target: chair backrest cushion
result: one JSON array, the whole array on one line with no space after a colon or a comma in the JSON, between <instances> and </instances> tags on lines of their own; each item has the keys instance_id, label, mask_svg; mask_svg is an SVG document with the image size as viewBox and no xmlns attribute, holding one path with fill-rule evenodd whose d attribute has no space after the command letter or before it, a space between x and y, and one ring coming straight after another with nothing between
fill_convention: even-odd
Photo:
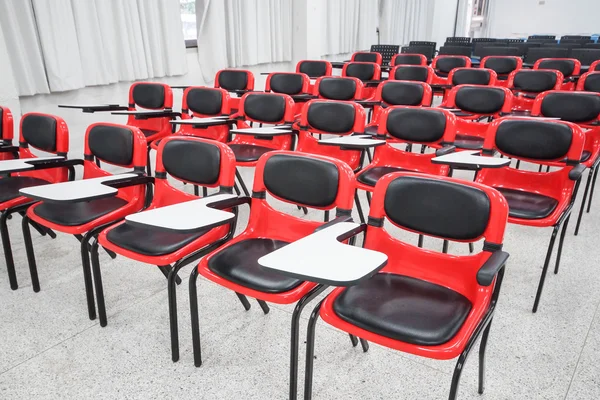
<instances>
[{"instance_id":1,"label":"chair backrest cushion","mask_svg":"<svg viewBox=\"0 0 600 400\"><path fill-rule=\"evenodd\" d=\"M366 81L374 79L375 69L375 64L369 63L349 63L346 67L346 76L355 77L361 80Z\"/></svg>"},{"instance_id":2,"label":"chair backrest cushion","mask_svg":"<svg viewBox=\"0 0 600 400\"><path fill-rule=\"evenodd\" d=\"M164 107L165 97L165 89L163 85L150 83L138 83L133 87L132 96L135 104L148 109L159 109Z\"/></svg>"},{"instance_id":3,"label":"chair backrest cushion","mask_svg":"<svg viewBox=\"0 0 600 400\"><path fill-rule=\"evenodd\" d=\"M484 85L488 85L491 79L490 72L483 69L467 68L465 69L461 69L454 72L452 80L453 85L471 84Z\"/></svg>"},{"instance_id":4,"label":"chair backrest cushion","mask_svg":"<svg viewBox=\"0 0 600 400\"><path fill-rule=\"evenodd\" d=\"M575 67L575 64L573 60L565 59L560 60L544 60L539 63L538 68L541 69L551 69L558 70L563 73L565 77L572 75Z\"/></svg>"},{"instance_id":5,"label":"chair backrest cushion","mask_svg":"<svg viewBox=\"0 0 600 400\"><path fill-rule=\"evenodd\" d=\"M355 123L356 113L354 106L350 103L346 103L322 101L323 102L315 102L310 104L307 111L307 120L311 127L313 127L321 131L335 133L345 133L350 132L353 128Z\"/></svg>"},{"instance_id":6,"label":"chair backrest cushion","mask_svg":"<svg viewBox=\"0 0 600 400\"><path fill-rule=\"evenodd\" d=\"M513 84L514 88L527 92L538 93L552 89L555 87L557 80L557 75L552 71L534 71L519 71L515 74Z\"/></svg>"},{"instance_id":7,"label":"chair backrest cushion","mask_svg":"<svg viewBox=\"0 0 600 400\"><path fill-rule=\"evenodd\" d=\"M209 88L192 88L187 93L187 103L188 109L196 113L207 115L216 115L221 114L223 98L221 91Z\"/></svg>"},{"instance_id":8,"label":"chair backrest cushion","mask_svg":"<svg viewBox=\"0 0 600 400\"><path fill-rule=\"evenodd\" d=\"M303 90L303 86L304 82L303 75L298 74L284 73L276 73L271 75L270 82L270 87L273 92L282 93L290 95L300 94Z\"/></svg>"},{"instance_id":9,"label":"chair backrest cushion","mask_svg":"<svg viewBox=\"0 0 600 400\"><path fill-rule=\"evenodd\" d=\"M389 134L397 139L419 143L430 143L439 141L443 136L446 129L446 116L442 111L433 109L423 108L399 108L390 110L386 122L386 128Z\"/></svg>"},{"instance_id":10,"label":"chair backrest cushion","mask_svg":"<svg viewBox=\"0 0 600 400\"><path fill-rule=\"evenodd\" d=\"M247 94L243 104L245 115L254 120L274 123L283 120L285 113L286 103L285 98L280 95L256 94Z\"/></svg>"},{"instance_id":11,"label":"chair backrest cushion","mask_svg":"<svg viewBox=\"0 0 600 400\"><path fill-rule=\"evenodd\" d=\"M495 143L497 149L508 155L530 159L541 160L555 160L566 156L570 148L573 134L571 130L568 126L545 121L523 120L508 120L502 122L498 127L496 132Z\"/></svg>"},{"instance_id":12,"label":"chair backrest cushion","mask_svg":"<svg viewBox=\"0 0 600 400\"><path fill-rule=\"evenodd\" d=\"M419 105L423 102L424 90L423 85L411 82L391 81L384 83L381 92L381 99L386 103L390 105L403 105L414 106Z\"/></svg>"},{"instance_id":13,"label":"chair backrest cushion","mask_svg":"<svg viewBox=\"0 0 600 400\"><path fill-rule=\"evenodd\" d=\"M313 78L324 76L327 74L327 63L322 61L315 61L307 60L309 61L304 61L299 64L298 72L307 74L310 77L315 77Z\"/></svg>"},{"instance_id":14,"label":"chair backrest cushion","mask_svg":"<svg viewBox=\"0 0 600 400\"><path fill-rule=\"evenodd\" d=\"M444 56L446 57L441 57L437 58L436 63L436 68L440 71L444 73L448 73L455 68L466 67L466 61L464 58L460 57Z\"/></svg>"},{"instance_id":15,"label":"chair backrest cushion","mask_svg":"<svg viewBox=\"0 0 600 400\"><path fill-rule=\"evenodd\" d=\"M32 114L24 116L21 123L21 132L23 137L28 144L34 147L47 152L56 152L57 122L55 118L49 116Z\"/></svg>"},{"instance_id":16,"label":"chair backrest cushion","mask_svg":"<svg viewBox=\"0 0 600 400\"><path fill-rule=\"evenodd\" d=\"M403 80L423 82L427 82L429 75L429 71L428 67L424 66L414 65L409 65L405 66L402 66L396 69L394 75L394 79L399 80Z\"/></svg>"},{"instance_id":17,"label":"chair backrest cushion","mask_svg":"<svg viewBox=\"0 0 600 400\"><path fill-rule=\"evenodd\" d=\"M219 180L221 155L218 146L204 142L185 140L171 140L167 142L163 148L162 160L165 171L174 177L182 180L203 185L215 184Z\"/></svg>"},{"instance_id":18,"label":"chair backrest cushion","mask_svg":"<svg viewBox=\"0 0 600 400\"><path fill-rule=\"evenodd\" d=\"M248 82L248 76L245 71L231 70L221 70L218 76L218 86L224 89L229 90L245 90L247 86Z\"/></svg>"},{"instance_id":19,"label":"chair backrest cushion","mask_svg":"<svg viewBox=\"0 0 600 400\"><path fill-rule=\"evenodd\" d=\"M591 93L577 92L552 92L546 94L541 105L541 111L544 116L560 118L563 120L576 123L596 120L600 114L600 96Z\"/></svg>"},{"instance_id":20,"label":"chair backrest cushion","mask_svg":"<svg viewBox=\"0 0 600 400\"><path fill-rule=\"evenodd\" d=\"M319 92L319 95L325 98L333 100L349 100L354 99L357 88L356 82L352 79L346 79L342 77L328 77L320 80L318 88Z\"/></svg>"},{"instance_id":21,"label":"chair backrest cushion","mask_svg":"<svg viewBox=\"0 0 600 400\"><path fill-rule=\"evenodd\" d=\"M503 89L492 87L480 87L468 86L468 87L460 87L456 93L455 102L456 106L462 110L479 114L492 114L500 112L504 106L506 94Z\"/></svg>"},{"instance_id":22,"label":"chair backrest cushion","mask_svg":"<svg viewBox=\"0 0 600 400\"><path fill-rule=\"evenodd\" d=\"M497 74L504 74L502 75L508 74L515 70L518 66L518 62L516 58L510 57L491 57L486 60L485 64L485 68L493 69Z\"/></svg>"},{"instance_id":23,"label":"chair backrest cushion","mask_svg":"<svg viewBox=\"0 0 600 400\"><path fill-rule=\"evenodd\" d=\"M132 163L133 154L134 138L132 130L128 128L109 125L96 125L89 130L88 143L91 153L99 159L115 165L126 166Z\"/></svg>"}]
</instances>

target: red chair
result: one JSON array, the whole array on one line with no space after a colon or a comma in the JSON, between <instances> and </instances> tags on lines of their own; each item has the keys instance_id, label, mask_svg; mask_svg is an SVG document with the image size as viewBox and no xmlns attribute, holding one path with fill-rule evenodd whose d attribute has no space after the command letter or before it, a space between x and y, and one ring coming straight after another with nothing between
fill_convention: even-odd
<instances>
[{"instance_id":1,"label":"red chair","mask_svg":"<svg viewBox=\"0 0 600 400\"><path fill-rule=\"evenodd\" d=\"M479 394L484 391L485 350L504 274L504 268L509 255L501 250L507 219L508 208L505 200L497 191L484 185L451 178L399 172L387 175L376 184L363 247L385 253L388 257L387 265L378 273L354 286L336 288L314 308L308 324L306 362L305 399L312 399L312 389L316 323L319 316L328 324L361 339L365 352L367 340L395 350L433 359L451 359L458 357L452 380L449 399L455 400L464 363L476 342L481 336L479 355ZM450 240L469 242L484 238L483 251L469 256L448 255L417 247L391 236L384 226L387 220L392 225L409 231Z\"/></svg>"},{"instance_id":2,"label":"red chair","mask_svg":"<svg viewBox=\"0 0 600 400\"><path fill-rule=\"evenodd\" d=\"M292 96L306 94L310 94L310 80L309 76L303 73L298 73L278 72L276 73L270 73L267 77L265 85L265 92L280 93ZM300 114L304 103L297 100L294 107L294 115L296 116Z\"/></svg>"},{"instance_id":3,"label":"red chair","mask_svg":"<svg viewBox=\"0 0 600 400\"><path fill-rule=\"evenodd\" d=\"M588 72L600 72L600 60L595 60L590 66L588 70Z\"/></svg>"},{"instance_id":4,"label":"red chair","mask_svg":"<svg viewBox=\"0 0 600 400\"><path fill-rule=\"evenodd\" d=\"M188 233L172 232L122 221L105 229L99 234L97 243L92 246L91 255L95 282L100 323L102 327L108 325L103 294L102 281L98 256L98 244L115 253L137 261L156 266L168 277L168 283L170 326L172 349L172 361L179 361L179 351L176 297L176 282L179 270L219 247L232 237L235 223L228 223L215 227ZM175 188L167 181L167 174L178 181L205 187L219 188L221 193L232 193L235 176L235 156L227 145L206 139L187 137L170 137L162 140L157 153L156 167L155 194L148 210L193 200L198 198Z\"/></svg>"},{"instance_id":5,"label":"red chair","mask_svg":"<svg viewBox=\"0 0 600 400\"><path fill-rule=\"evenodd\" d=\"M590 196L587 211L589 213L597 176L597 170L600 163L600 93L563 91L547 91L537 96L531 115L536 116L555 118L574 123L580 126L584 133L585 140L583 152L580 162L589 170L588 177L580 208L575 231L576 236L578 233L588 192ZM557 165L562 167L562 162Z\"/></svg>"},{"instance_id":6,"label":"red chair","mask_svg":"<svg viewBox=\"0 0 600 400\"><path fill-rule=\"evenodd\" d=\"M296 73L303 73L307 75L312 79L316 79L323 76L332 76L332 66L329 61L321 60L300 60L296 65ZM312 93L314 92L314 87L311 82L309 85L309 92Z\"/></svg>"},{"instance_id":7,"label":"red chair","mask_svg":"<svg viewBox=\"0 0 600 400\"><path fill-rule=\"evenodd\" d=\"M497 75L496 86L507 87L509 75L514 71L521 70L523 63L522 57L510 56L486 56L481 61L480 67L494 70Z\"/></svg>"},{"instance_id":8,"label":"red chair","mask_svg":"<svg viewBox=\"0 0 600 400\"><path fill-rule=\"evenodd\" d=\"M368 134L376 135L377 133L380 116L385 109L392 106L409 106L430 107L432 102L432 92L431 87L427 84L422 82L402 81L389 80L383 82L379 85L375 94L374 100L380 103L374 107L371 121L364 131Z\"/></svg>"},{"instance_id":9,"label":"red chair","mask_svg":"<svg viewBox=\"0 0 600 400\"><path fill-rule=\"evenodd\" d=\"M17 154L18 150L12 146L12 141L14 136L14 132L13 117L11 112L9 108L0 106L0 160L14 159Z\"/></svg>"},{"instance_id":10,"label":"red chair","mask_svg":"<svg viewBox=\"0 0 600 400\"><path fill-rule=\"evenodd\" d=\"M509 76L507 85L515 94L513 110L518 111L522 111L528 113L531 111L535 99L538 94L548 90L560 90L563 83L563 76L561 72L556 70L534 70L520 69L522 70L513 71Z\"/></svg>"},{"instance_id":11,"label":"red chair","mask_svg":"<svg viewBox=\"0 0 600 400\"><path fill-rule=\"evenodd\" d=\"M296 304L292 317L290 391L295 394L297 385L299 326L302 309L324 289L319 285L285 276L262 267L257 261L262 256L312 233L324 224L319 222L302 219L274 209L266 199L272 197L293 205L316 208L325 210L336 206L338 218L330 223L350 220L355 184L353 171L343 161L323 156L280 151L268 153L260 158L256 169L248 225L244 231L224 246L203 258L190 275L190 305L195 366L201 366L201 356L197 293L196 284L198 275L235 292L258 299L264 313L270 311L266 302L281 304ZM247 302L246 309L251 307Z\"/></svg>"},{"instance_id":12,"label":"red chair","mask_svg":"<svg viewBox=\"0 0 600 400\"><path fill-rule=\"evenodd\" d=\"M7 220L12 214L17 213L23 214L33 203L29 198L20 195L19 190L23 188L51 183L64 182L69 178L69 162L55 162L44 165L39 163L34 171L16 172L0 179L0 230L11 290L16 290L18 286ZM17 158L25 159L38 157L30 151L30 147L52 155L66 156L69 148L69 134L67 125L63 119L52 115L37 113L26 113L21 119L19 130L19 148L10 146L13 134L12 117L8 108L2 108L3 115L2 128L4 149L10 150L7 155L16 151ZM52 238L56 237L53 231L41 227L35 223L34 228L43 235L49 234ZM38 282L32 282L33 289L36 293L40 290Z\"/></svg>"},{"instance_id":13,"label":"red chair","mask_svg":"<svg viewBox=\"0 0 600 400\"><path fill-rule=\"evenodd\" d=\"M588 72L582 75L578 81L576 88L577 91L584 91L600 93L600 71L596 72Z\"/></svg>"},{"instance_id":14,"label":"red chair","mask_svg":"<svg viewBox=\"0 0 600 400\"><path fill-rule=\"evenodd\" d=\"M182 106L182 120L186 120L194 118L207 118L225 115L230 115L231 111L230 103L231 99L228 91L219 88L201 87L192 86L185 89L183 93ZM213 126L205 128L194 128L193 125L180 125L179 130L172 135L181 136L191 136L209 139L224 142L228 141L229 129L226 125ZM152 149L157 150L161 140L157 140L152 143Z\"/></svg>"},{"instance_id":15,"label":"red chair","mask_svg":"<svg viewBox=\"0 0 600 400\"><path fill-rule=\"evenodd\" d=\"M449 74L453 69L458 68L471 68L471 61L469 57L456 55L441 55L434 58L431 65L435 72L435 76L433 77L432 84L436 84L445 85L449 83L448 78Z\"/></svg>"},{"instance_id":16,"label":"red chair","mask_svg":"<svg viewBox=\"0 0 600 400\"><path fill-rule=\"evenodd\" d=\"M432 80L435 75L434 69L428 66L414 65L409 65L403 64L401 65L397 65L393 67L389 74L390 80L397 80L412 81L423 82L431 85Z\"/></svg>"},{"instance_id":17,"label":"red chair","mask_svg":"<svg viewBox=\"0 0 600 400\"><path fill-rule=\"evenodd\" d=\"M487 134L490 119L499 118L502 113L510 113L512 108L513 100L512 92L506 88L489 86L471 85L460 85L453 88L449 93L443 106L452 109L457 109L461 111L455 113L458 117L456 123L457 129L455 146L462 149L481 149Z\"/></svg>"},{"instance_id":18,"label":"red chair","mask_svg":"<svg viewBox=\"0 0 600 400\"><path fill-rule=\"evenodd\" d=\"M449 84L453 86L464 85L478 85L493 86L496 84L497 76L496 72L490 69L484 68L456 68L449 72L448 79Z\"/></svg>"},{"instance_id":19,"label":"red chair","mask_svg":"<svg viewBox=\"0 0 600 400\"><path fill-rule=\"evenodd\" d=\"M298 143L296 148L297 152L322 155L342 160L354 170L359 170L364 152L360 150L344 149L340 147L320 144L318 139L313 135L324 134L344 136L364 132L366 115L364 108L357 103L325 100L312 100L307 102L302 112L298 126Z\"/></svg>"},{"instance_id":20,"label":"red chair","mask_svg":"<svg viewBox=\"0 0 600 400\"><path fill-rule=\"evenodd\" d=\"M30 222L61 232L74 235L81 243L82 259L89 317L94 320L95 314L88 250L91 241L98 233L109 225L119 221L127 215L141 210L145 202L146 183L149 178L141 176L144 179L130 179L126 182L120 182L118 194L114 197L108 197L65 204L45 201L38 202L28 208L22 224L25 246L34 289L39 290L36 261L29 226ZM93 162L97 159L109 164L124 168L133 168L134 172L142 174L147 163L146 141L143 133L137 128L130 126L106 123L96 123L89 126L85 134L85 145L83 167L83 180L112 175L98 166Z\"/></svg>"},{"instance_id":21,"label":"red chair","mask_svg":"<svg viewBox=\"0 0 600 400\"><path fill-rule=\"evenodd\" d=\"M354 62L368 62L375 63L381 66L382 62L382 57L380 53L376 52L356 52L352 54L351 61Z\"/></svg>"},{"instance_id":22,"label":"red chair","mask_svg":"<svg viewBox=\"0 0 600 400\"><path fill-rule=\"evenodd\" d=\"M402 106L393 106L383 110L380 119L377 136L391 139L384 145L375 148L372 162L356 174L357 182L357 188L367 192L367 201L371 203L370 194L379 180L384 176L392 172L405 171L417 172L435 175L447 176L449 172L449 166L431 163L431 159L437 157L435 153L427 154L405 151L393 146L392 143L418 144L438 149L454 143L456 132L456 117L448 111L443 109ZM357 207L360 215L362 215L362 208L357 197Z\"/></svg>"},{"instance_id":23,"label":"red chair","mask_svg":"<svg viewBox=\"0 0 600 400\"><path fill-rule=\"evenodd\" d=\"M248 70L232 69L225 69L217 72L215 79L215 88L221 88L237 95L242 95L249 91L254 91L254 76L252 72ZM231 100L231 107L234 112L238 110L241 99L238 97L233 97Z\"/></svg>"},{"instance_id":24,"label":"red chair","mask_svg":"<svg viewBox=\"0 0 600 400\"><path fill-rule=\"evenodd\" d=\"M131 85L129 93L129 102L128 106L130 111L135 111L137 107L153 110L171 110L173 106L173 96L171 88L168 85L160 83L138 82ZM139 128L146 138L148 145L153 141L164 137L172 133L172 127L169 121L173 118L171 117L165 117L142 119L136 119L136 116L130 115L126 124L133 127Z\"/></svg>"},{"instance_id":25,"label":"red chair","mask_svg":"<svg viewBox=\"0 0 600 400\"><path fill-rule=\"evenodd\" d=\"M371 81L379 81L381 78L381 69L379 64L368 62L351 62L344 64L342 71L342 77L355 77L359 79L364 83L368 83ZM376 85L373 87L366 87L363 91L363 98L370 99L374 94Z\"/></svg>"},{"instance_id":26,"label":"red chair","mask_svg":"<svg viewBox=\"0 0 600 400\"><path fill-rule=\"evenodd\" d=\"M562 73L564 80L561 90L575 90L575 81L570 77L580 75L581 67L581 63L579 60L572 58L543 58L536 61L533 68L535 70L543 69L546 70L557 70Z\"/></svg>"},{"instance_id":27,"label":"red chair","mask_svg":"<svg viewBox=\"0 0 600 400\"><path fill-rule=\"evenodd\" d=\"M398 54L393 57L391 61L391 66L403 65L428 66L428 61L426 56L422 54L417 54L401 53L403 54Z\"/></svg>"},{"instance_id":28,"label":"red chair","mask_svg":"<svg viewBox=\"0 0 600 400\"><path fill-rule=\"evenodd\" d=\"M291 97L285 94L269 93L247 93L241 97L239 112L232 117L239 120L236 125L238 129L250 128L249 122L272 124L292 124L294 120L294 103ZM263 136L259 137L237 134L228 144L236 156L236 166L241 167L255 167L261 155L274 150L291 150L293 143L293 134L267 137ZM239 171L236 168L236 176L245 194L249 197L249 193Z\"/></svg>"},{"instance_id":29,"label":"red chair","mask_svg":"<svg viewBox=\"0 0 600 400\"><path fill-rule=\"evenodd\" d=\"M364 85L360 79L352 77L329 76L325 76L317 79L314 85L314 95L318 96L320 99L339 100L344 101L359 100L364 98L363 95Z\"/></svg>"},{"instance_id":30,"label":"red chair","mask_svg":"<svg viewBox=\"0 0 600 400\"><path fill-rule=\"evenodd\" d=\"M492 154L496 151L507 157L539 164L555 165L562 162L563 168L550 172L538 172L514 169L509 166L497 169L482 169L477 176L475 181L498 189L506 199L509 205L509 223L543 228L552 226L553 229L533 307L533 313L537 311L546 274L558 229L563 227L554 271L558 271L564 237L572 209L581 176L585 169L584 165L580 164L585 139L580 127L572 123L560 121L540 121L529 119L510 117L491 122L484 144L484 152Z\"/></svg>"}]
</instances>

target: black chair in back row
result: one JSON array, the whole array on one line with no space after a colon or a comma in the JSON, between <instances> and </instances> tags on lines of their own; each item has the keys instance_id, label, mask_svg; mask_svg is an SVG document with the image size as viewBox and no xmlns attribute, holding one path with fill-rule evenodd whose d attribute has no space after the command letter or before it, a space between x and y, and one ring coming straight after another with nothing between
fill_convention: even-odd
<instances>
[{"instance_id":1,"label":"black chair in back row","mask_svg":"<svg viewBox=\"0 0 600 400\"><path fill-rule=\"evenodd\" d=\"M600 60L600 45L599 48L590 48L572 49L570 54L570 58L576 59L580 61L582 66L587 66L591 65L595 61Z\"/></svg>"},{"instance_id":2,"label":"black chair in back row","mask_svg":"<svg viewBox=\"0 0 600 400\"><path fill-rule=\"evenodd\" d=\"M541 47L538 48L530 48L527 53L525 57L524 62L528 64L534 64L538 60L544 58L569 58L569 48L561 48Z\"/></svg>"},{"instance_id":3,"label":"black chair in back row","mask_svg":"<svg viewBox=\"0 0 600 400\"><path fill-rule=\"evenodd\" d=\"M535 40L552 39L556 39L556 36L554 35L530 35L528 38L528 40Z\"/></svg>"},{"instance_id":4,"label":"black chair in back row","mask_svg":"<svg viewBox=\"0 0 600 400\"><path fill-rule=\"evenodd\" d=\"M385 45L379 44L377 45L372 45L369 52L376 52L381 54L382 58L382 64L389 64L394 55L398 54L400 50L400 45Z\"/></svg>"},{"instance_id":5,"label":"black chair in back row","mask_svg":"<svg viewBox=\"0 0 600 400\"><path fill-rule=\"evenodd\" d=\"M432 59L434 59L433 58L435 54L435 47L430 46L412 45L410 46L406 46L401 48L401 53L417 54L421 54L425 56L426 57L428 61Z\"/></svg>"},{"instance_id":6,"label":"black chair in back row","mask_svg":"<svg viewBox=\"0 0 600 400\"><path fill-rule=\"evenodd\" d=\"M488 47L483 47L479 52L478 56L482 58L489 56L520 56L521 51L518 47L490 46Z\"/></svg>"},{"instance_id":7,"label":"black chair in back row","mask_svg":"<svg viewBox=\"0 0 600 400\"><path fill-rule=\"evenodd\" d=\"M460 55L470 57L471 55L471 47L469 46L456 46L452 45L448 46L445 45L439 48L439 55Z\"/></svg>"},{"instance_id":8,"label":"black chair in back row","mask_svg":"<svg viewBox=\"0 0 600 400\"><path fill-rule=\"evenodd\" d=\"M448 37L447 36L445 44L446 43L462 44L465 43L470 44L471 42L471 38L469 37Z\"/></svg>"}]
</instances>

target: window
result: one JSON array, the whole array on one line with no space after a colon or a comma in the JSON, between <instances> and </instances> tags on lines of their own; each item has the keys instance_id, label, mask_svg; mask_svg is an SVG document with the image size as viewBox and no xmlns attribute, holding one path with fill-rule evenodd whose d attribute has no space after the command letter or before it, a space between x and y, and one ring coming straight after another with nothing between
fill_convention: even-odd
<instances>
[{"instance_id":1,"label":"window","mask_svg":"<svg viewBox=\"0 0 600 400\"><path fill-rule=\"evenodd\" d=\"M185 42L187 47L197 47L197 38L196 15L196 11L195 0L180 0L180 8L182 24Z\"/></svg>"},{"instance_id":2,"label":"window","mask_svg":"<svg viewBox=\"0 0 600 400\"><path fill-rule=\"evenodd\" d=\"M487 5L488 1L486 0L474 0L473 3L473 16L476 17L484 17L487 13Z\"/></svg>"}]
</instances>

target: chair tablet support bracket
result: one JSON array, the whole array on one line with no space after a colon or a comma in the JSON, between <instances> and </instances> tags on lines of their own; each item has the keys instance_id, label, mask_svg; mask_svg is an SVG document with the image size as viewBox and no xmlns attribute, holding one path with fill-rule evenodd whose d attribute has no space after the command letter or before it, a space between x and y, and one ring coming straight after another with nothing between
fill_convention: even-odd
<instances>
[{"instance_id":1,"label":"chair tablet support bracket","mask_svg":"<svg viewBox=\"0 0 600 400\"><path fill-rule=\"evenodd\" d=\"M578 181L581 177L586 168L584 164L579 164L572 168L569 172L569 179L573 180L574 181Z\"/></svg>"},{"instance_id":2,"label":"chair tablet support bracket","mask_svg":"<svg viewBox=\"0 0 600 400\"><path fill-rule=\"evenodd\" d=\"M436 150L436 156L441 156L446 155L452 153L456 151L456 146L452 145L448 145Z\"/></svg>"}]
</instances>

